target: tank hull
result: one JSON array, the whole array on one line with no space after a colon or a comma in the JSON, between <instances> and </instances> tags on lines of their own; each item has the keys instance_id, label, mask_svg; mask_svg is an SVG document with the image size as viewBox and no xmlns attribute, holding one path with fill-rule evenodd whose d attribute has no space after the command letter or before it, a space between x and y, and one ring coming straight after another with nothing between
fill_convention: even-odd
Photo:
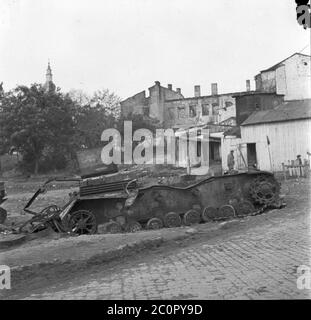
<instances>
[{"instance_id":1,"label":"tank hull","mask_svg":"<svg viewBox=\"0 0 311 320\"><path fill-rule=\"evenodd\" d=\"M124 226L133 222L137 222L145 227L151 219L156 218L165 225L170 225L166 222L168 213L174 213L177 226L179 223L176 215L185 220L185 215L191 210L191 217L196 216L195 211L200 217L200 221L223 219L231 216L248 214L257 209L274 204L279 200L279 185L272 174L268 172L256 171L207 178L197 182L181 187L165 185L155 185L147 187L138 188L128 193L122 191L111 193L99 194L88 196L78 196L71 205L70 210L67 210L66 215L62 215L62 218L80 210L86 210L95 215L97 224L102 224L114 221L120 223ZM193 220L199 222L197 217ZM207 216L203 215L208 212Z\"/></svg>"}]
</instances>

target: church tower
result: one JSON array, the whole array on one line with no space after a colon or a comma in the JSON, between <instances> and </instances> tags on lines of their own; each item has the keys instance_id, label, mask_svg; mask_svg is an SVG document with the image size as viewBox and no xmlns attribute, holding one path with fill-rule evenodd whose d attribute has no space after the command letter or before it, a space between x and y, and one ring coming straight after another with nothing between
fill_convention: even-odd
<instances>
[{"instance_id":1,"label":"church tower","mask_svg":"<svg viewBox=\"0 0 311 320\"><path fill-rule=\"evenodd\" d=\"M44 85L44 87L46 91L47 92L51 92L55 91L56 86L55 85L53 82L52 75L52 71L50 66L50 62L48 62L48 65L46 73L46 81Z\"/></svg>"}]
</instances>

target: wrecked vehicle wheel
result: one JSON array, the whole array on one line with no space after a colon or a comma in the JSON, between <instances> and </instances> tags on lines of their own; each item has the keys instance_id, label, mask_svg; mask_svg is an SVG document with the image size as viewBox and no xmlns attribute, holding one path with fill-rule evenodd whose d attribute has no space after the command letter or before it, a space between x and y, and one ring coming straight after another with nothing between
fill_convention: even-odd
<instances>
[{"instance_id":1,"label":"wrecked vehicle wheel","mask_svg":"<svg viewBox=\"0 0 311 320\"><path fill-rule=\"evenodd\" d=\"M171 228L176 227L180 227L182 222L180 217L177 213L173 212L170 212L166 214L164 218L164 223L166 227Z\"/></svg>"},{"instance_id":2,"label":"wrecked vehicle wheel","mask_svg":"<svg viewBox=\"0 0 311 320\"><path fill-rule=\"evenodd\" d=\"M273 177L259 176L252 183L250 187L250 194L256 203L265 205L269 205L275 203L278 199L279 192L280 190L280 186L279 184Z\"/></svg>"},{"instance_id":3,"label":"wrecked vehicle wheel","mask_svg":"<svg viewBox=\"0 0 311 320\"><path fill-rule=\"evenodd\" d=\"M254 212L255 211L255 207L254 206L251 202L247 201L243 201L239 203L238 203L236 207L237 215L238 216L245 216L250 214Z\"/></svg>"},{"instance_id":4,"label":"wrecked vehicle wheel","mask_svg":"<svg viewBox=\"0 0 311 320\"><path fill-rule=\"evenodd\" d=\"M7 217L7 211L4 209L0 207L0 224L3 224L5 221Z\"/></svg>"},{"instance_id":5,"label":"wrecked vehicle wheel","mask_svg":"<svg viewBox=\"0 0 311 320\"><path fill-rule=\"evenodd\" d=\"M92 212L85 210L78 210L80 211L73 212L70 216L68 223L68 231L75 234L79 235L88 234L95 234L97 231L97 224L95 216Z\"/></svg>"},{"instance_id":6,"label":"wrecked vehicle wheel","mask_svg":"<svg viewBox=\"0 0 311 320\"><path fill-rule=\"evenodd\" d=\"M129 222L126 227L126 231L129 232L134 233L139 231L142 230L142 227L140 223L136 221L131 221L133 222Z\"/></svg>"},{"instance_id":7,"label":"wrecked vehicle wheel","mask_svg":"<svg viewBox=\"0 0 311 320\"><path fill-rule=\"evenodd\" d=\"M159 229L161 229L163 227L163 223L161 219L157 218L151 218L147 223L147 228L150 229L154 230Z\"/></svg>"},{"instance_id":8,"label":"wrecked vehicle wheel","mask_svg":"<svg viewBox=\"0 0 311 320\"><path fill-rule=\"evenodd\" d=\"M219 217L225 219L226 219L230 218L235 217L236 213L235 215L235 210L233 206L229 205L224 205L219 208Z\"/></svg>"},{"instance_id":9,"label":"wrecked vehicle wheel","mask_svg":"<svg viewBox=\"0 0 311 320\"><path fill-rule=\"evenodd\" d=\"M212 220L216 219L217 215L217 209L215 207L209 206L210 207L205 207L202 213L202 219L204 222L208 222Z\"/></svg>"},{"instance_id":10,"label":"wrecked vehicle wheel","mask_svg":"<svg viewBox=\"0 0 311 320\"><path fill-rule=\"evenodd\" d=\"M187 226L191 226L190 225L199 223L201 219L200 214L198 211L192 209L192 210L187 211L184 215L183 219L183 223Z\"/></svg>"},{"instance_id":11,"label":"wrecked vehicle wheel","mask_svg":"<svg viewBox=\"0 0 311 320\"><path fill-rule=\"evenodd\" d=\"M117 233L121 233L122 229L121 225L119 223L115 222L108 222L106 228L106 232L113 234Z\"/></svg>"}]
</instances>

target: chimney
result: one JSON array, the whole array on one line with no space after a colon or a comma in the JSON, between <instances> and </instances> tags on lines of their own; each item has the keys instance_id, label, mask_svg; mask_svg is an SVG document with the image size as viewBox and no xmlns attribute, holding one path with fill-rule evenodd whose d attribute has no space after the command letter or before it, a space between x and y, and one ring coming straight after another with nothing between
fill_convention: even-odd
<instances>
[{"instance_id":1,"label":"chimney","mask_svg":"<svg viewBox=\"0 0 311 320\"><path fill-rule=\"evenodd\" d=\"M250 91L251 90L250 85L250 80L246 80L246 91Z\"/></svg>"},{"instance_id":2,"label":"chimney","mask_svg":"<svg viewBox=\"0 0 311 320\"><path fill-rule=\"evenodd\" d=\"M168 84L168 86L167 86L169 90L172 90L172 84Z\"/></svg>"},{"instance_id":3,"label":"chimney","mask_svg":"<svg viewBox=\"0 0 311 320\"><path fill-rule=\"evenodd\" d=\"M200 85L195 85L194 88L194 93L195 97L200 97L201 95Z\"/></svg>"},{"instance_id":4,"label":"chimney","mask_svg":"<svg viewBox=\"0 0 311 320\"><path fill-rule=\"evenodd\" d=\"M155 85L160 86L160 82L159 81L155 81Z\"/></svg>"},{"instance_id":5,"label":"chimney","mask_svg":"<svg viewBox=\"0 0 311 320\"><path fill-rule=\"evenodd\" d=\"M177 93L181 94L181 88L176 88Z\"/></svg>"},{"instance_id":6,"label":"chimney","mask_svg":"<svg viewBox=\"0 0 311 320\"><path fill-rule=\"evenodd\" d=\"M217 83L212 83L211 86L211 94L214 95L218 95L218 92Z\"/></svg>"}]
</instances>

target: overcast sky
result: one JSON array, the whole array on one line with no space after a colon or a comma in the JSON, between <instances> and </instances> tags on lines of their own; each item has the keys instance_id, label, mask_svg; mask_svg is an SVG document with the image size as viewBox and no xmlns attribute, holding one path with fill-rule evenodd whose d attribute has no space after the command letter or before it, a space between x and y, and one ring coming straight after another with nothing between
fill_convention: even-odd
<instances>
[{"instance_id":1,"label":"overcast sky","mask_svg":"<svg viewBox=\"0 0 311 320\"><path fill-rule=\"evenodd\" d=\"M245 79L251 79L252 90L254 86L254 74L280 61L295 52L301 51L310 42L310 30L306 31L296 22L295 0L236 0L232 1L192 0L0 0L0 82L4 81L4 88L8 90L18 84L30 84L36 82L44 82L48 59L50 59L55 84L65 91L72 89L82 89L90 93L97 89L106 88L125 98L152 86L157 79L162 85L173 84L173 88L181 87L184 95L193 97L193 86L200 83L202 94L210 94L210 82L217 82L221 93L245 90ZM310 46L302 52L310 54Z\"/></svg>"}]
</instances>

